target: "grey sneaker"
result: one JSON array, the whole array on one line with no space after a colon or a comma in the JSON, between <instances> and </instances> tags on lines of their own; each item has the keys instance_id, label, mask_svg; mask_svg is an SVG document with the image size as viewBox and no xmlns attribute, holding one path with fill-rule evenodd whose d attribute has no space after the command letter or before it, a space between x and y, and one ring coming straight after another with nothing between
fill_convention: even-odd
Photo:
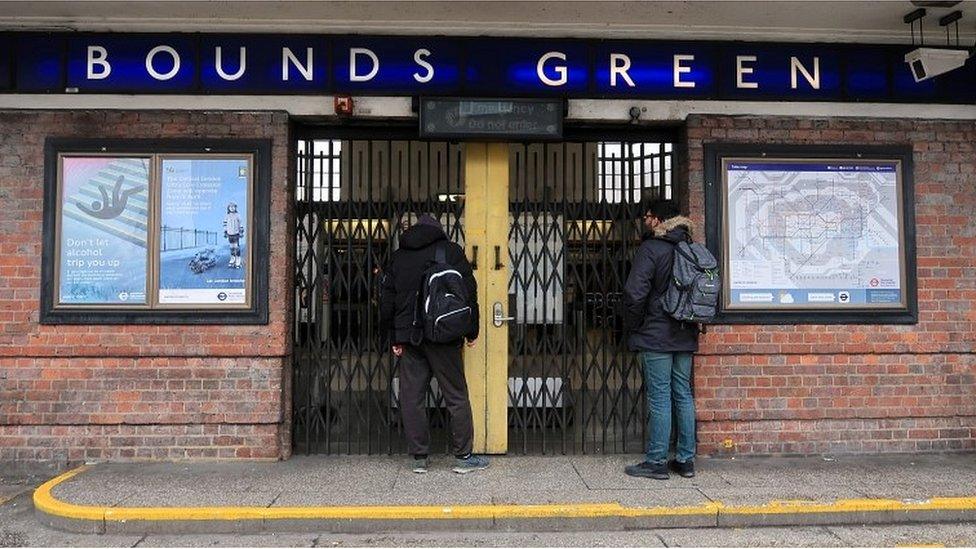
<instances>
[{"instance_id":1,"label":"grey sneaker","mask_svg":"<svg viewBox=\"0 0 976 549\"><path fill-rule=\"evenodd\" d=\"M472 455L465 459L456 459L455 464L452 471L459 474L464 474L475 471L486 469L489 465L489 459L484 456Z\"/></svg>"},{"instance_id":2,"label":"grey sneaker","mask_svg":"<svg viewBox=\"0 0 976 549\"><path fill-rule=\"evenodd\" d=\"M414 458L412 461L411 469L413 473L420 474L425 474L428 472L429 462L429 458Z\"/></svg>"}]
</instances>

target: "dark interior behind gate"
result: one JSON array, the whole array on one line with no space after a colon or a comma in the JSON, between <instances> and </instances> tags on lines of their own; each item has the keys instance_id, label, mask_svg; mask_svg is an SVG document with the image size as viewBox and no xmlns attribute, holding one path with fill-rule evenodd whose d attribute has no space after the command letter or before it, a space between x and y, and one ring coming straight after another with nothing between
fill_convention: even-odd
<instances>
[{"instance_id":1,"label":"dark interior behind gate","mask_svg":"<svg viewBox=\"0 0 976 549\"><path fill-rule=\"evenodd\" d=\"M510 145L509 234L509 309L517 319L509 327L508 389L509 395L509 453L632 453L642 451L646 426L643 384L635 356L627 350L615 311L634 247L640 241L641 200L673 197L676 160L672 138L654 134L649 140L584 138L558 143L514 143ZM403 231L423 212L437 216L452 240L464 245L464 143L426 141L334 138L320 132L297 141L296 229L293 438L297 453L366 454L403 452L398 412L398 367L377 329L377 278ZM429 392L428 403L433 436L446 453L447 416L435 382Z\"/></svg>"}]
</instances>

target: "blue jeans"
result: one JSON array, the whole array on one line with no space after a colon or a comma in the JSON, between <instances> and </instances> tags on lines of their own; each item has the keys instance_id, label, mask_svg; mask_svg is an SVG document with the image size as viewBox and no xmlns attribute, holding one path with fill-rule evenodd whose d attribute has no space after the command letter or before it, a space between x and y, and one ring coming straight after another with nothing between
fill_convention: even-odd
<instances>
[{"instance_id":1,"label":"blue jeans","mask_svg":"<svg viewBox=\"0 0 976 549\"><path fill-rule=\"evenodd\" d=\"M695 430L695 409L691 389L692 352L643 352L639 355L643 369L647 398L649 439L646 452L646 461L657 464L667 462L672 424L672 409L676 417L678 433L677 439L676 458L679 462L686 462L693 459L696 451Z\"/></svg>"}]
</instances>

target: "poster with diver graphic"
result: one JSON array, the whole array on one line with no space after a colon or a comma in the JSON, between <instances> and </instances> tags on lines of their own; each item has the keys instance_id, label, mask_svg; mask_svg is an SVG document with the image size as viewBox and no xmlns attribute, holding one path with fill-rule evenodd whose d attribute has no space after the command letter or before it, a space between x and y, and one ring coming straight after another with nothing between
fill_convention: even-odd
<instances>
[{"instance_id":1,"label":"poster with diver graphic","mask_svg":"<svg viewBox=\"0 0 976 549\"><path fill-rule=\"evenodd\" d=\"M58 286L60 305L145 305L147 301L147 238L149 173L150 157L69 157L61 158L60 248Z\"/></svg>"},{"instance_id":2,"label":"poster with diver graphic","mask_svg":"<svg viewBox=\"0 0 976 549\"><path fill-rule=\"evenodd\" d=\"M248 262L247 243L249 171L248 157L222 158L164 158L161 163L161 177L159 295L159 304L203 305L210 304L243 304L247 302L246 287Z\"/></svg>"}]
</instances>

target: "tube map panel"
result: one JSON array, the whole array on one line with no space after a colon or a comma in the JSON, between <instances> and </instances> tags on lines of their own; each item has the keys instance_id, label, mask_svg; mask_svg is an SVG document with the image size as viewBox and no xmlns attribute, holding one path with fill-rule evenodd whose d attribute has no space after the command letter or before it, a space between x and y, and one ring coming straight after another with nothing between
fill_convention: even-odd
<instances>
[{"instance_id":1,"label":"tube map panel","mask_svg":"<svg viewBox=\"0 0 976 549\"><path fill-rule=\"evenodd\" d=\"M728 277L727 308L798 309L890 308L904 306L903 262L900 205L900 164L894 161L771 160L727 159L723 162L726 215L725 240Z\"/></svg>"}]
</instances>

